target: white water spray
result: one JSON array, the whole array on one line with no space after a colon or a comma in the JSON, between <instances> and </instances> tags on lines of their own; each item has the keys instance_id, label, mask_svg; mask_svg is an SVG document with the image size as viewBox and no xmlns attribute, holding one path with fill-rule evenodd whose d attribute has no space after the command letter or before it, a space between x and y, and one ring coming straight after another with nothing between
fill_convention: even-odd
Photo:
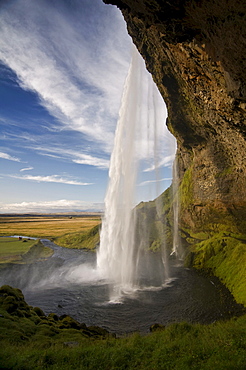
<instances>
[{"instance_id":1,"label":"white water spray","mask_svg":"<svg viewBox=\"0 0 246 370\"><path fill-rule=\"evenodd\" d=\"M136 243L135 230L135 215L133 211L135 194L137 166L136 145L136 139L140 130L138 123L141 119L141 128L142 130L144 120L149 126L148 118L143 117L143 111L141 111L142 93L142 85L143 75L146 71L142 60L136 49L134 48L131 65L128 74L124 88L121 107L116 131L113 151L111 157L109 176L109 184L105 200L105 210L100 237L100 247L97 257L97 265L99 272L103 278L108 280L114 284L114 290L111 295L111 299L116 299L125 293L131 292L138 288L138 281L139 263L141 243ZM147 101L147 115L150 115L150 105L155 110L155 105L152 100L151 104Z\"/></svg>"}]
</instances>

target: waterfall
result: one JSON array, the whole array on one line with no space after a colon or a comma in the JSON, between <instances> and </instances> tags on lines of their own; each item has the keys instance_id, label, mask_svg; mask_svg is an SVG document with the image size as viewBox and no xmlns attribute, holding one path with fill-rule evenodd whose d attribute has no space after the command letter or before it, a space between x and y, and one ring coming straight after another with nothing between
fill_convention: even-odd
<instances>
[{"instance_id":1,"label":"waterfall","mask_svg":"<svg viewBox=\"0 0 246 370\"><path fill-rule=\"evenodd\" d=\"M154 125L156 125L155 111L153 118L154 102L148 103L149 97L143 98L142 93L143 73L147 73L141 57L134 47L131 65L125 83L115 136L113 152L111 156L109 174L109 183L105 199L105 210L100 237L100 246L97 256L97 267L102 278L112 282L114 287L111 293L111 300L117 299L123 294L131 292L139 287L139 275L149 264L146 258L147 253L143 253L144 264L140 264L141 256L141 248L143 248L144 242L139 240L136 244L136 216L134 210L137 172L138 162L136 153L139 148L136 148L136 140L139 136L139 132L143 129L144 121L150 126L150 115L154 121ZM163 268L157 267L161 272L164 277ZM154 86L151 77L147 80ZM154 99L154 95L151 91L151 98ZM148 88L148 95L152 88ZM141 111L141 105L145 109ZM138 126L140 121L142 126ZM166 264L166 257L164 261Z\"/></svg>"},{"instance_id":2,"label":"waterfall","mask_svg":"<svg viewBox=\"0 0 246 370\"><path fill-rule=\"evenodd\" d=\"M172 253L170 254L174 255L179 258L182 258L181 247L181 245L179 233L179 182L177 157L177 155L173 164L173 180L172 184L173 198L173 244Z\"/></svg>"},{"instance_id":3,"label":"waterfall","mask_svg":"<svg viewBox=\"0 0 246 370\"><path fill-rule=\"evenodd\" d=\"M120 112L115 135L114 147L111 157L109 173L109 183L105 199L105 211L100 238L100 247L97 258L97 264L99 269L104 277L114 282L121 289L127 290L132 288L134 281L134 263L133 256L135 227L134 226L134 215L132 211L134 204L134 198L136 178L136 163L134 143L136 125L138 118L138 114L139 94L138 89L141 76L139 65L139 57L136 50L133 54L132 61L125 84L123 94Z\"/></svg>"}]
</instances>

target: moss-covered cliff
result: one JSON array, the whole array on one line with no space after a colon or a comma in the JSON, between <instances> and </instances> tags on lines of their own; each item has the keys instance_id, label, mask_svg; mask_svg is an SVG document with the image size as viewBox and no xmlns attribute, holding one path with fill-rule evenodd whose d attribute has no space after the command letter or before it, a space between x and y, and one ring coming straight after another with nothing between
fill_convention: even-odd
<instances>
[{"instance_id":1,"label":"moss-covered cliff","mask_svg":"<svg viewBox=\"0 0 246 370\"><path fill-rule=\"evenodd\" d=\"M177 139L178 147L177 156L180 184L179 188L180 198L180 225L183 237L189 245L193 245L189 258L190 264L202 268L211 268L230 288L236 297L235 289L225 275L218 266L223 262L213 260L207 251L201 259L201 248L204 252L211 244L207 239L217 237L220 248L216 248L212 254L221 254L221 258L230 259L233 251L240 243L240 255L244 255L240 263L245 263L245 238L241 235L246 233L246 120L246 81L245 77L246 63L245 55L246 37L246 4L238 0L172 0L104 0L104 2L117 5L121 10L127 23L128 31L146 62L146 67L151 73L166 103L168 110L167 126ZM231 275L240 274L238 278L245 282L245 276L232 270ZM235 236L233 243L226 238ZM199 245L206 240L208 244Z\"/></svg>"}]
</instances>

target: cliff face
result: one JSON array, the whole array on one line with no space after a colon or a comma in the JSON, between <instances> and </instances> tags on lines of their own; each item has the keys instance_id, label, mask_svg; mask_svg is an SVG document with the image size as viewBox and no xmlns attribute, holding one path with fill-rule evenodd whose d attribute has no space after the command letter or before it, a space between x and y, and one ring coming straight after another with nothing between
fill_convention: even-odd
<instances>
[{"instance_id":1,"label":"cliff face","mask_svg":"<svg viewBox=\"0 0 246 370\"><path fill-rule=\"evenodd\" d=\"M127 0L103 1L117 5L121 10L127 23L129 33L146 62L147 68L151 73L167 105L168 111L167 125L177 139L178 147L177 158L181 183L185 195L181 202L182 208L181 212L182 226L196 230L210 224L213 229L215 224L229 224L236 230L244 231L246 226L244 221L246 214L246 117L246 60L244 55L246 43L246 7L244 2L223 0L174 0L170 2L165 0Z\"/></svg>"},{"instance_id":2,"label":"cliff face","mask_svg":"<svg viewBox=\"0 0 246 370\"><path fill-rule=\"evenodd\" d=\"M246 304L245 281L244 271L246 263L245 245L246 241L246 80L246 3L239 0L105 0L103 2L117 5L121 10L127 23L128 31L146 63L146 67L152 75L164 99L168 109L167 126L177 139L178 146L177 155L179 178L180 210L180 227L183 244L190 245L189 264L199 268L211 269L231 290L239 302ZM165 214L171 219L171 210Z\"/></svg>"}]
</instances>

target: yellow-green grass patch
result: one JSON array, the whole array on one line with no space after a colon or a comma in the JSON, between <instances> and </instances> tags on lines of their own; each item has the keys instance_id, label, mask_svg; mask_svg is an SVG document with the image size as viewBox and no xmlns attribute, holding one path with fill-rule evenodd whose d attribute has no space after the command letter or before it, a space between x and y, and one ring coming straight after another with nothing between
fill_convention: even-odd
<instances>
[{"instance_id":1,"label":"yellow-green grass patch","mask_svg":"<svg viewBox=\"0 0 246 370\"><path fill-rule=\"evenodd\" d=\"M65 234L77 232L81 233L86 232L97 225L101 222L101 215L93 215L90 217L75 217L77 216L71 218L67 216L55 217L57 216L45 216L39 217L35 216L25 217L19 217L15 216L11 217L0 217L0 236L23 235L31 237L43 238L52 239L61 236Z\"/></svg>"},{"instance_id":2,"label":"yellow-green grass patch","mask_svg":"<svg viewBox=\"0 0 246 370\"><path fill-rule=\"evenodd\" d=\"M25 239L19 240L18 238L2 237L4 238L0 238L0 263L7 263L21 261L22 259L22 255L23 255L30 250L29 249L38 241L34 240L29 240Z\"/></svg>"},{"instance_id":3,"label":"yellow-green grass patch","mask_svg":"<svg viewBox=\"0 0 246 370\"><path fill-rule=\"evenodd\" d=\"M0 264L2 265L10 263L28 263L36 261L36 260L45 259L49 257L53 254L53 250L49 248L44 246L39 240L31 240L24 238L20 240L17 238L4 237L0 239Z\"/></svg>"}]
</instances>

